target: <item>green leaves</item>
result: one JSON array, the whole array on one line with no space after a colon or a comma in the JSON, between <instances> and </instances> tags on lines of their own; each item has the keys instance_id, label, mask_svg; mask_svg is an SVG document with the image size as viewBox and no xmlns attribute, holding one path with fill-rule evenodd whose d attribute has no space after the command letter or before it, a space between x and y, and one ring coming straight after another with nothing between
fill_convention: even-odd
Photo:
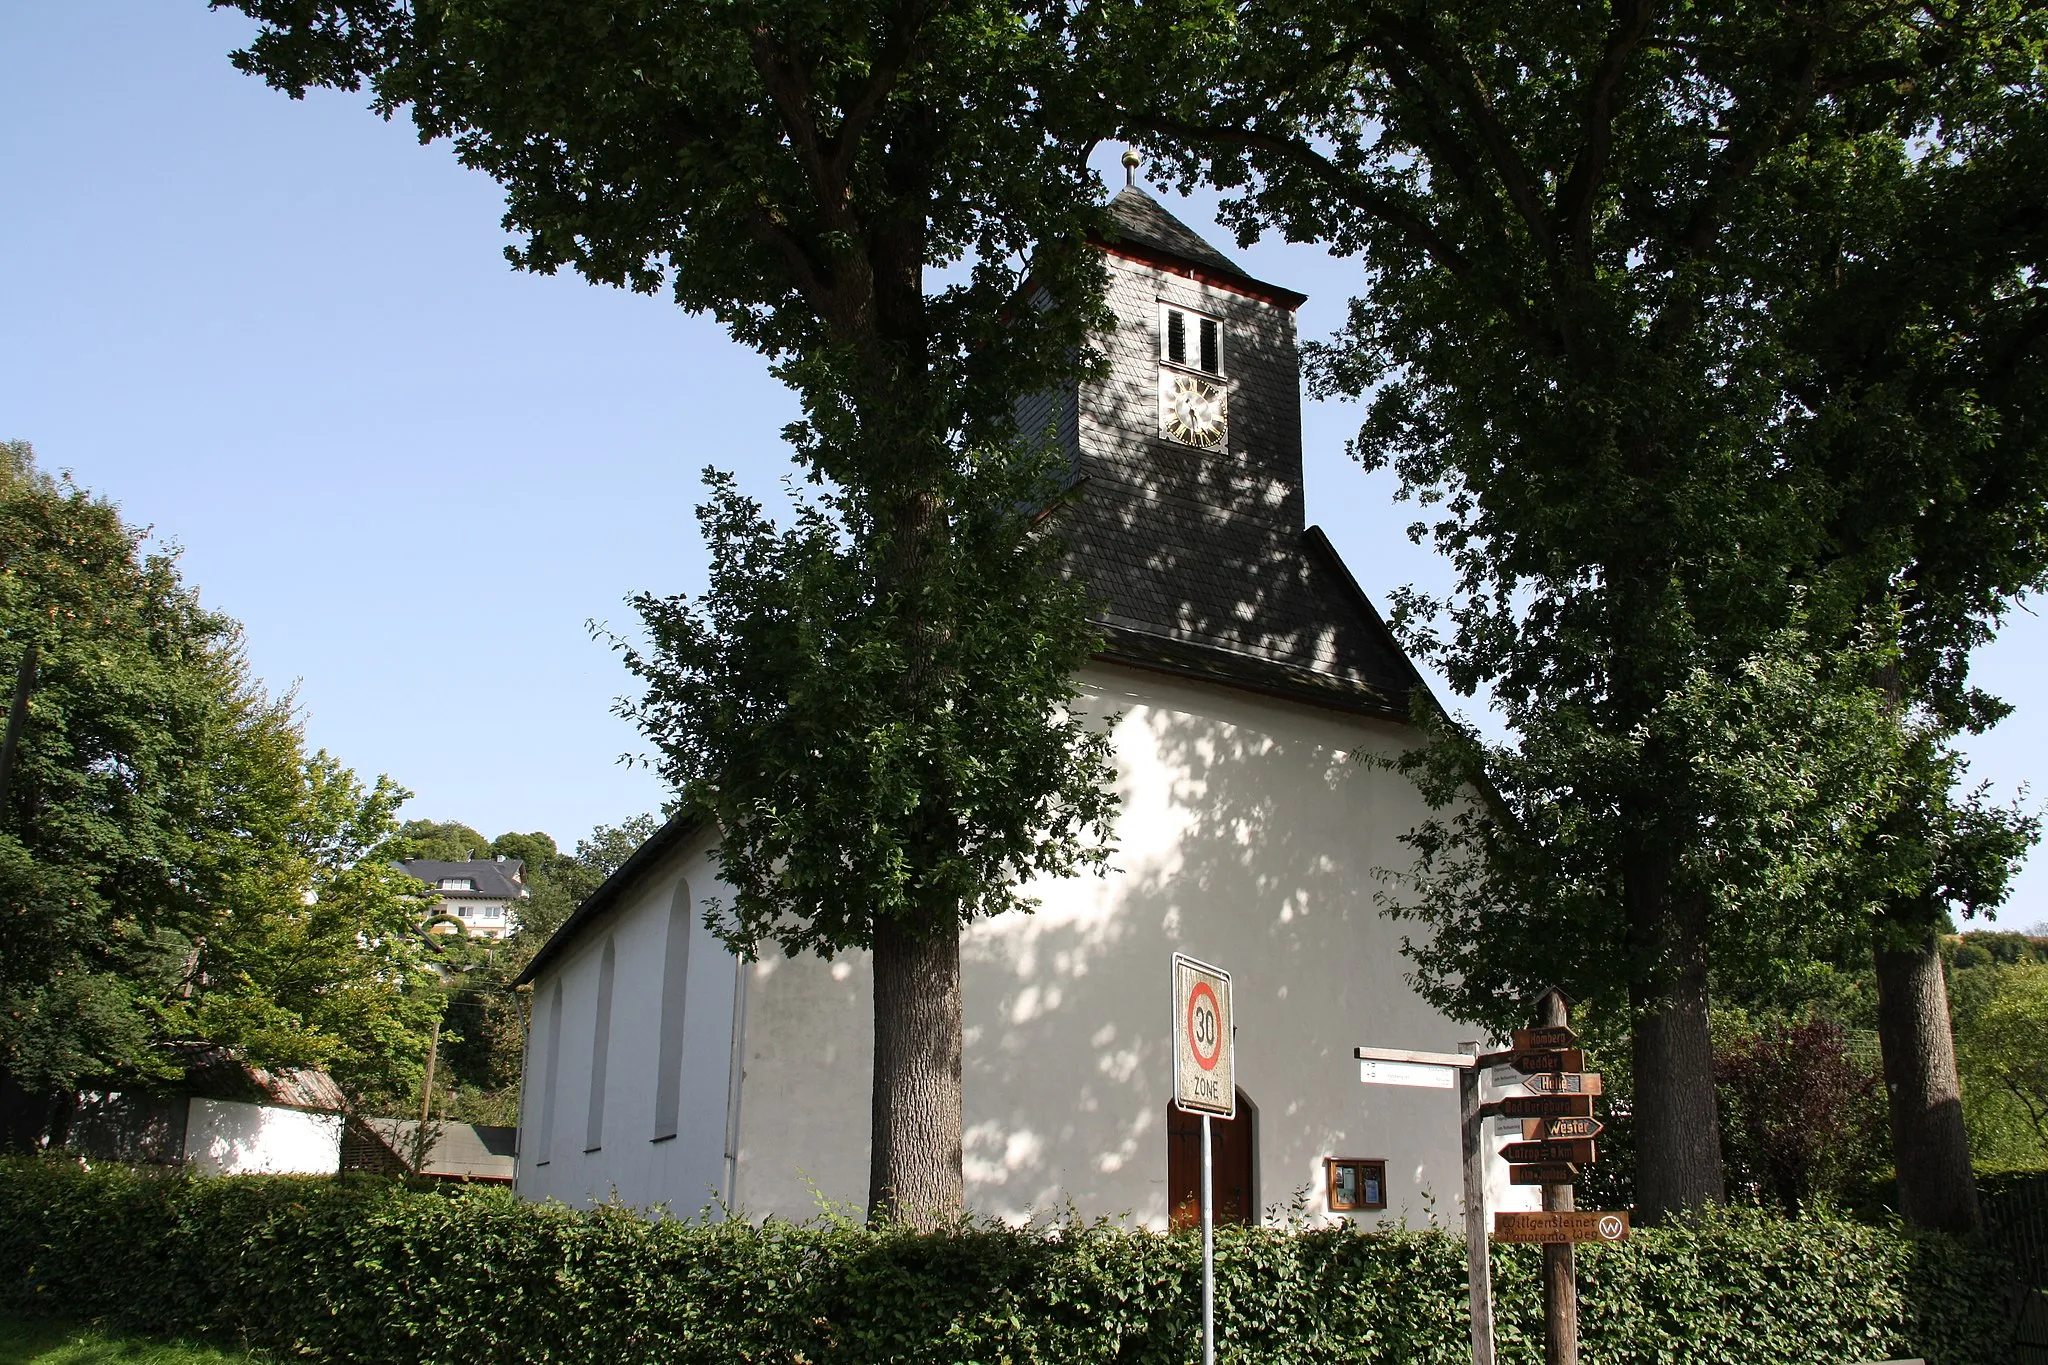
<instances>
[{"instance_id":1,"label":"green leaves","mask_svg":"<svg viewBox=\"0 0 2048 1365\"><path fill-rule=\"evenodd\" d=\"M1444 899L1491 894L1536 931L1526 974L1511 931L1489 945L1473 998L1565 980L1582 994L1613 988L1612 972L1554 976L1549 958L1618 965L1626 910L1699 894L1714 904L1719 968L1743 972L1837 932L1809 910L1884 812L1928 788L1943 734L1996 719L1997 704L1966 687L1966 660L2012 599L2045 581L2038 522L2048 495L2040 422L2012 382L2040 383L2043 290L2042 16L2004 4L1532 7L1474 3L1250 6L1228 25L1191 3L1185 40L1154 5L1103 5L1095 60L1127 126L1165 151L1180 174L1231 192L1225 212L1246 236L1268 230L1361 256L1364 280L1344 330L1309 353L1312 388L1367 405L1354 455L1394 474L1455 576L1445 596L1404 595L1398 623L1459 694L1487 696L1516 740L1489 753L1446 735L1437 775L1500 787L1506 825L1451 807L1418 848ZM1116 75L1116 47L1148 29L1179 58L1172 82ZM1612 926L1551 955L1551 916ZM1897 736L1878 733L1877 685L1892 688ZM1665 953L1654 949L1623 973L1648 985ZM1782 943L1749 930L1775 921L1793 929ZM1492 864L1447 869L1454 847ZM1902 870L1879 848L1872 882Z\"/></svg>"},{"instance_id":2,"label":"green leaves","mask_svg":"<svg viewBox=\"0 0 2048 1365\"><path fill-rule=\"evenodd\" d=\"M428 974L415 943L418 885L365 858L389 833L404 792L384 778L367 787L326 753L307 756L290 698L272 699L249 674L234 621L202 608L168 556L148 554L112 505L36 472L25 446L14 448L0 488L0 666L8 670L30 640L42 659L6 811L0 811L0 1065L31 1088L163 1079L173 1070L160 1044L198 1038L236 1047L256 1066L329 1065L344 1083L360 1091L418 1064L437 1003L419 991Z\"/></svg>"},{"instance_id":3,"label":"green leaves","mask_svg":"<svg viewBox=\"0 0 2048 1365\"><path fill-rule=\"evenodd\" d=\"M722 475L708 474L713 497L698 511L715 563L710 587L701 598L636 598L652 647L615 642L648 690L623 711L661 745L660 767L687 804L720 824L720 873L738 894L711 922L741 952L769 938L790 952L868 946L876 919L889 916L934 928L1024 906L1014 887L1037 873L1065 875L1103 861L1113 803L1107 734L1066 712L1074 674L1098 642L1085 623L1083 590L1056 577L1058 548L1036 513L1057 490L1043 460L997 447L947 483L934 515L943 522L909 583L895 573L901 537L853 496L829 493L795 504L791 527L780 531Z\"/></svg>"},{"instance_id":4,"label":"green leaves","mask_svg":"<svg viewBox=\"0 0 2048 1365\"><path fill-rule=\"evenodd\" d=\"M0 1164L0 1312L101 1317L131 1328L205 1335L320 1361L447 1362L635 1360L1058 1365L1080 1362L1179 1365L1199 1351L1200 1242L1093 1223L1021 1229L970 1224L932 1235L892 1228L639 1218L611 1207L580 1214L482 1189L414 1191L383 1181L261 1177L200 1181L13 1161ZM1818 1217L1782 1219L1750 1209L1721 1209L1579 1255L1586 1365L1807 1365L1920 1355L1945 1365L1988 1365L2005 1357L2004 1268L1977 1247ZM1440 1231L1218 1230L1218 1359L1224 1362L1453 1364L1468 1359L1462 1244ZM1496 1247L1497 1332L1503 1361L1529 1365L1541 1359L1540 1269L1534 1247Z\"/></svg>"}]
</instances>

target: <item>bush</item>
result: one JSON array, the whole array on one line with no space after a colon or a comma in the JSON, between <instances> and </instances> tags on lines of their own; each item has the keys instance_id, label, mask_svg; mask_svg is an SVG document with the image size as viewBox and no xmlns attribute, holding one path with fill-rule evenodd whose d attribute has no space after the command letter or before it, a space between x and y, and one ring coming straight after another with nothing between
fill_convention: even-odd
<instances>
[{"instance_id":1,"label":"bush","mask_svg":"<svg viewBox=\"0 0 2048 1365\"><path fill-rule=\"evenodd\" d=\"M1199 1240L1072 1225L1034 1231L977 1226L930 1236L834 1223L807 1225L646 1221L617 1209L578 1213L489 1190L419 1190L381 1179L256 1177L206 1181L25 1161L0 1161L0 1313L91 1318L125 1330L202 1337L335 1362L753 1362L813 1365L876 1362L1187 1362L1198 1352ZM1983 1253L1952 1241L1823 1220L1723 1209L1616 1247L1584 1248L1581 1264L1586 1365L1632 1362L1848 1362L1918 1354L1939 1365L2004 1360L2003 1270ZM1434 1231L1223 1231L1219 1233L1219 1359L1230 1362L1461 1362L1467 1357L1461 1243ZM1495 1262L1501 1360L1530 1365L1541 1358L1537 1249L1503 1246Z\"/></svg>"}]
</instances>

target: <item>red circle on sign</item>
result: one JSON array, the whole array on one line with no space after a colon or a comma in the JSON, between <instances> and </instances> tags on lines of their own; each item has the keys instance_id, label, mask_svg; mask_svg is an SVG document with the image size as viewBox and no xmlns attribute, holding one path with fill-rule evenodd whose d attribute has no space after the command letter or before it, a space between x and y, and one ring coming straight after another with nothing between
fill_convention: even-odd
<instances>
[{"instance_id":1,"label":"red circle on sign","mask_svg":"<svg viewBox=\"0 0 2048 1365\"><path fill-rule=\"evenodd\" d=\"M1204 1071L1213 1070L1220 1059L1222 1046L1220 1006L1213 991L1207 982L1198 981L1190 991L1187 1010L1186 1031L1193 1058ZM1211 1049L1205 1057L1194 1027L1196 1002L1207 996L1211 1013L1217 1022L1217 1036L1212 1042Z\"/></svg>"}]
</instances>

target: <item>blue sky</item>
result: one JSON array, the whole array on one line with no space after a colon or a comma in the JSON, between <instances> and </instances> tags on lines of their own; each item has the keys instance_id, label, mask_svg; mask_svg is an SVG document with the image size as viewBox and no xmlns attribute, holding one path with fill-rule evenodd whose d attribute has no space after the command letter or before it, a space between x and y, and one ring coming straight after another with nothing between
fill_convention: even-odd
<instances>
[{"instance_id":1,"label":"blue sky","mask_svg":"<svg viewBox=\"0 0 2048 1365\"><path fill-rule=\"evenodd\" d=\"M291 102L228 66L248 23L193 0L10 0L0 23L0 437L32 440L45 469L65 470L183 549L185 572L209 602L246 623L250 660L273 688L296 687L310 738L365 774L387 772L417 794L406 814L575 837L660 804L654 777L616 760L642 745L608 709L631 679L584 627L589 618L629 625L628 593L696 590L706 565L692 512L707 463L770 497L789 466L778 432L795 407L758 358L670 302L509 269L496 185L342 94ZM1389 478L1363 475L1343 454L1356 409L1312 402L1306 409L1308 504L1375 599L1402 582L1440 583L1442 565L1406 540ZM2020 709L1974 748L1977 775L2012 795L2048 757L2048 726L2030 686L2048 653L2042 621L2023 613L1979 661L1980 679ZM1239 252L1213 224L1209 202L1162 199L1261 277L1308 292L1300 333L1324 336L1338 324L1358 267L1313 248L1268 241ZM2004 924L2048 922L2048 872L2026 872ZM1098 161L1119 184L1113 147Z\"/></svg>"}]
</instances>

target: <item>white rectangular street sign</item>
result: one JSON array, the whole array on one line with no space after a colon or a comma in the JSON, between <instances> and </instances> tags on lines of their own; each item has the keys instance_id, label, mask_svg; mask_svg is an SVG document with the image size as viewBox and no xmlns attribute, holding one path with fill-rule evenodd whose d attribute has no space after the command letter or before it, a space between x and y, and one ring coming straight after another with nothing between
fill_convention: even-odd
<instances>
[{"instance_id":1,"label":"white rectangular street sign","mask_svg":"<svg viewBox=\"0 0 2048 1365\"><path fill-rule=\"evenodd\" d=\"M1181 1110L1230 1118L1235 1114L1233 1017L1229 973L1176 952L1172 960L1172 983L1174 1055L1174 1101Z\"/></svg>"},{"instance_id":2,"label":"white rectangular street sign","mask_svg":"<svg viewBox=\"0 0 2048 1365\"><path fill-rule=\"evenodd\" d=\"M1453 1089L1457 1072L1449 1067L1390 1061L1361 1060L1359 1064L1361 1083L1441 1089Z\"/></svg>"}]
</instances>

